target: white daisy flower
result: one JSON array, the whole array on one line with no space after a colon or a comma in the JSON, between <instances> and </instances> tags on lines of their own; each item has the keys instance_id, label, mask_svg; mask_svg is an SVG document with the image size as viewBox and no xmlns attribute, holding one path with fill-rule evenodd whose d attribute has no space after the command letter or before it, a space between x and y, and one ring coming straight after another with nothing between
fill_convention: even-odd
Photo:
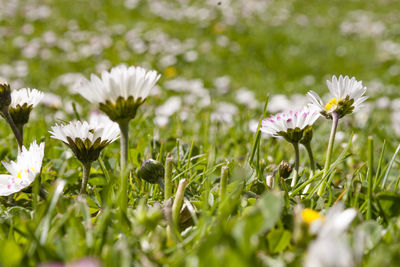
<instances>
[{"instance_id":1,"label":"white daisy flower","mask_svg":"<svg viewBox=\"0 0 400 267\"><path fill-rule=\"evenodd\" d=\"M37 106L44 96L44 93L36 89L24 88L17 90L13 90L11 94L11 101L10 108L16 108L19 106L23 107L22 106L26 104L28 107L30 106L34 107Z\"/></svg>"},{"instance_id":2,"label":"white daisy flower","mask_svg":"<svg viewBox=\"0 0 400 267\"><path fill-rule=\"evenodd\" d=\"M329 101L325 104L318 94L313 91L308 92L308 96L312 102L311 106L314 106L320 110L321 114L328 118L332 118L332 113L334 112L338 114L340 118L346 115L354 112L359 110L362 106L361 104L369 97L363 96L366 91L366 87L362 86L362 81L357 81L353 76L351 79L347 76L343 77L341 74L337 80L336 76L332 76L332 81L327 80L327 85L330 91Z\"/></svg>"},{"instance_id":3,"label":"white daisy flower","mask_svg":"<svg viewBox=\"0 0 400 267\"><path fill-rule=\"evenodd\" d=\"M279 113L263 120L261 127L261 131L265 133L276 137L281 136L291 142L297 142L301 140L304 130L309 126L313 125L314 122L320 117L320 113L315 108L311 107L304 107L298 111L291 111L283 113Z\"/></svg>"},{"instance_id":4,"label":"white daisy flower","mask_svg":"<svg viewBox=\"0 0 400 267\"><path fill-rule=\"evenodd\" d=\"M156 83L160 79L160 74L153 70L149 71L143 68L139 67L120 65L120 66L112 68L110 72L103 71L100 77L92 74L90 80L82 84L82 85L79 91L82 96L92 103L98 104L100 109L108 115L112 120L117 122L125 120L129 120L135 117L137 109L145 100Z\"/></svg>"},{"instance_id":5,"label":"white daisy flower","mask_svg":"<svg viewBox=\"0 0 400 267\"><path fill-rule=\"evenodd\" d=\"M44 155L44 151L45 143L42 143L38 146L35 140L30 146L28 151L23 145L22 151L18 156L16 162L12 161L9 163L2 161L2 163L7 170L11 174L4 174L0 175L0 196L6 196L18 192L27 187L32 183L41 170L42 162Z\"/></svg>"},{"instance_id":6,"label":"white daisy flower","mask_svg":"<svg viewBox=\"0 0 400 267\"><path fill-rule=\"evenodd\" d=\"M44 93L37 90L37 89L24 88L12 91L11 96L11 103L9 107L9 111L12 118L15 124L20 127L28 122L30 113L33 107L37 106L39 102L43 99Z\"/></svg>"},{"instance_id":7,"label":"white daisy flower","mask_svg":"<svg viewBox=\"0 0 400 267\"><path fill-rule=\"evenodd\" d=\"M97 160L102 149L106 146L119 138L119 129L117 124L111 122L107 123L106 121L102 124L98 125L94 123L89 123L85 121L75 121L65 125L64 124L52 126L52 131L48 131L52 134L52 138L61 140L71 148L77 158L83 163L90 162Z\"/></svg>"}]
</instances>

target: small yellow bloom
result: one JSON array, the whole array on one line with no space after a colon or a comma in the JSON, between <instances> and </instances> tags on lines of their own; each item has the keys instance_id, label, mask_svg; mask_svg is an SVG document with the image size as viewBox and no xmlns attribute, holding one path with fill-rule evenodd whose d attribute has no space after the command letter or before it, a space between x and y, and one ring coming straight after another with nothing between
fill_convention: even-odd
<instances>
[{"instance_id":1,"label":"small yellow bloom","mask_svg":"<svg viewBox=\"0 0 400 267\"><path fill-rule=\"evenodd\" d=\"M312 223L317 220L324 220L324 216L322 215L316 211L311 209L305 208L307 209L302 210L301 215L304 222L310 225Z\"/></svg>"},{"instance_id":2,"label":"small yellow bloom","mask_svg":"<svg viewBox=\"0 0 400 267\"><path fill-rule=\"evenodd\" d=\"M176 67L171 66L167 67L164 71L164 73L167 78L171 78L177 75L177 69L175 68Z\"/></svg>"},{"instance_id":3,"label":"small yellow bloom","mask_svg":"<svg viewBox=\"0 0 400 267\"><path fill-rule=\"evenodd\" d=\"M213 32L216 34L220 34L224 32L225 30L225 26L223 24L217 23L214 25L213 26Z\"/></svg>"},{"instance_id":4,"label":"small yellow bloom","mask_svg":"<svg viewBox=\"0 0 400 267\"><path fill-rule=\"evenodd\" d=\"M338 104L338 102L336 98L333 98L326 104L325 109L325 110L329 111L332 107L336 107Z\"/></svg>"}]
</instances>

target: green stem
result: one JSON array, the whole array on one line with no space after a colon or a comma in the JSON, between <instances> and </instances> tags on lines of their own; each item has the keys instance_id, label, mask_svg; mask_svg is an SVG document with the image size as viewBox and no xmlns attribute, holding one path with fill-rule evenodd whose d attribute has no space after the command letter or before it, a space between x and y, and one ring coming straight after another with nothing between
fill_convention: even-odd
<instances>
[{"instance_id":1,"label":"green stem","mask_svg":"<svg viewBox=\"0 0 400 267\"><path fill-rule=\"evenodd\" d=\"M310 163L310 167L311 171L310 173L310 177L312 177L314 173L316 168L316 164L315 163L313 154L310 143L306 143L308 144L304 144L305 147L307 151L309 157Z\"/></svg>"},{"instance_id":2,"label":"green stem","mask_svg":"<svg viewBox=\"0 0 400 267\"><path fill-rule=\"evenodd\" d=\"M180 211L182 206L185 190L187 184L187 180L185 179L181 179L183 180L180 180L178 187L173 204L172 209L172 218L175 229L179 229L179 219Z\"/></svg>"},{"instance_id":3,"label":"green stem","mask_svg":"<svg viewBox=\"0 0 400 267\"><path fill-rule=\"evenodd\" d=\"M165 163L164 185L164 199L167 200L172 196L172 171L173 159L171 156L167 156Z\"/></svg>"},{"instance_id":4,"label":"green stem","mask_svg":"<svg viewBox=\"0 0 400 267\"><path fill-rule=\"evenodd\" d=\"M83 163L83 168L82 183L80 191L80 195L85 194L89 176L90 174L91 162L87 162Z\"/></svg>"},{"instance_id":5,"label":"green stem","mask_svg":"<svg viewBox=\"0 0 400 267\"><path fill-rule=\"evenodd\" d=\"M373 170L373 139L370 135L368 138L368 177L367 175L368 183L368 202L366 218L367 220L371 219L372 215L372 195L373 187L372 189L373 184L372 180Z\"/></svg>"},{"instance_id":6,"label":"green stem","mask_svg":"<svg viewBox=\"0 0 400 267\"><path fill-rule=\"evenodd\" d=\"M292 144L294 148L295 152L295 167L293 173L293 177L291 185L292 188L294 188L297 182L299 170L299 160L300 162L299 155L299 143L297 142L293 142Z\"/></svg>"},{"instance_id":7,"label":"green stem","mask_svg":"<svg viewBox=\"0 0 400 267\"><path fill-rule=\"evenodd\" d=\"M22 137L15 124L9 112L8 107L4 107L1 111L4 117L10 126L13 132L18 144L20 151L22 151L23 142Z\"/></svg>"},{"instance_id":8,"label":"green stem","mask_svg":"<svg viewBox=\"0 0 400 267\"><path fill-rule=\"evenodd\" d=\"M227 189L228 173L228 166L223 166L221 169L221 173L220 190L220 204L225 198Z\"/></svg>"},{"instance_id":9,"label":"green stem","mask_svg":"<svg viewBox=\"0 0 400 267\"><path fill-rule=\"evenodd\" d=\"M325 191L327 175L331 164L331 159L334 143L336 133L339 120L339 116L336 112L332 112L332 125L328 147L326 157L322 179L323 181L320 186L318 192L318 196L322 196Z\"/></svg>"},{"instance_id":10,"label":"green stem","mask_svg":"<svg viewBox=\"0 0 400 267\"><path fill-rule=\"evenodd\" d=\"M119 201L120 207L122 211L126 212L128 199L127 200L128 181L128 177L126 169L128 161L128 157L129 135L129 121L119 122L120 132L120 193L119 197L120 197Z\"/></svg>"}]
</instances>

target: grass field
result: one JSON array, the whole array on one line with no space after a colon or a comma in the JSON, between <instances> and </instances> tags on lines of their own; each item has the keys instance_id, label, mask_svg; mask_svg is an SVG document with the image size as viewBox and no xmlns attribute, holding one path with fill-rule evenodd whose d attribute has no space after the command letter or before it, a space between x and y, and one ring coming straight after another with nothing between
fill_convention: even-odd
<instances>
[{"instance_id":1,"label":"grass field","mask_svg":"<svg viewBox=\"0 0 400 267\"><path fill-rule=\"evenodd\" d=\"M41 174L30 187L9 196L0 197L0 262L2 266L59 266L50 264L63 263L72 266L186 266L395 266L400 258L400 195L399 187L400 175L398 158L400 130L400 2L392 0L359 1L285 0L125 0L108 1L94 0L0 0L0 77L8 81L12 90L27 87L46 92L43 100L33 111L23 133L26 147L35 140L46 144ZM140 66L158 71L162 76L130 125L128 173L128 208L126 212L120 207L119 195L121 170L119 140L108 145L91 167L87 194L79 195L83 170L80 163L66 145L50 137L51 126L75 120L87 120L97 107L79 95L84 80L120 64ZM331 168L323 169L332 122L322 117L314 124L313 150L317 168L312 176L306 150L301 147L299 181L295 187L277 171L282 160L294 167L295 157L291 144L282 139L268 137L256 129L260 120L275 113L299 108L309 102L305 95L311 89L323 96L329 93L325 81L341 74L363 80L368 98L363 109L340 119L332 156ZM150 157L165 165L167 156L172 157L173 200L166 200L161 186L141 180L138 174L143 162ZM6 120L1 119L0 160L8 162L17 158L18 145ZM324 171L330 173L326 190L320 197L316 191ZM176 193L183 178L187 181L182 210ZM323 230L314 231L318 221L320 228L339 232L334 238L324 236ZM225 194L220 191L226 177L228 182ZM303 194L307 182L312 189ZM353 219L349 220L351 211L357 211ZM0 173L8 173L2 165Z\"/></svg>"}]
</instances>

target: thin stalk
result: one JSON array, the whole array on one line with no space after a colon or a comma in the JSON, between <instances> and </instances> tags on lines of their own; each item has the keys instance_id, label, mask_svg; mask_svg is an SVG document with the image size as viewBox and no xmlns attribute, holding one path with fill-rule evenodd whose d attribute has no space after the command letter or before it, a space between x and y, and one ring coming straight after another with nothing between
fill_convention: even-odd
<instances>
[{"instance_id":1,"label":"thin stalk","mask_svg":"<svg viewBox=\"0 0 400 267\"><path fill-rule=\"evenodd\" d=\"M171 156L167 156L165 163L164 185L164 200L168 200L172 195L172 171L173 159Z\"/></svg>"},{"instance_id":2,"label":"thin stalk","mask_svg":"<svg viewBox=\"0 0 400 267\"><path fill-rule=\"evenodd\" d=\"M23 124L16 124L16 126L20 134L22 141L23 144Z\"/></svg>"},{"instance_id":3,"label":"thin stalk","mask_svg":"<svg viewBox=\"0 0 400 267\"><path fill-rule=\"evenodd\" d=\"M223 166L221 169L221 173L220 190L220 204L225 198L227 189L228 173L228 166Z\"/></svg>"},{"instance_id":4,"label":"thin stalk","mask_svg":"<svg viewBox=\"0 0 400 267\"><path fill-rule=\"evenodd\" d=\"M9 112L8 107L4 107L1 111L4 117L10 126L13 132L18 144L20 151L22 151L23 142L22 137L15 124Z\"/></svg>"},{"instance_id":5,"label":"thin stalk","mask_svg":"<svg viewBox=\"0 0 400 267\"><path fill-rule=\"evenodd\" d=\"M87 162L83 163L83 168L82 183L80 191L80 195L85 194L89 176L90 174L91 162Z\"/></svg>"},{"instance_id":6,"label":"thin stalk","mask_svg":"<svg viewBox=\"0 0 400 267\"><path fill-rule=\"evenodd\" d=\"M313 154L311 147L310 142L303 144L307 151L308 157L309 155L310 167L310 174L309 176L310 178L313 177L315 172L316 166L314 159ZM308 186L306 186L303 192L303 194L307 194L309 189L311 185L312 184L308 184Z\"/></svg>"},{"instance_id":7,"label":"thin stalk","mask_svg":"<svg viewBox=\"0 0 400 267\"><path fill-rule=\"evenodd\" d=\"M368 204L366 218L367 220L371 219L372 209L372 199L373 183L372 179L373 171L373 139L370 135L368 138L368 172L367 176L368 182Z\"/></svg>"},{"instance_id":8,"label":"thin stalk","mask_svg":"<svg viewBox=\"0 0 400 267\"><path fill-rule=\"evenodd\" d=\"M313 154L310 143L306 143L308 144L304 144L305 147L307 151L309 157L310 163L310 167L311 171L310 176L312 177L314 173L316 168L316 164L315 163Z\"/></svg>"},{"instance_id":9,"label":"thin stalk","mask_svg":"<svg viewBox=\"0 0 400 267\"><path fill-rule=\"evenodd\" d=\"M300 162L299 155L299 143L297 142L293 142L292 144L294 148L295 152L295 167L293 173L293 177L291 185L292 188L294 188L297 182L298 175L299 171L299 160Z\"/></svg>"},{"instance_id":10,"label":"thin stalk","mask_svg":"<svg viewBox=\"0 0 400 267\"><path fill-rule=\"evenodd\" d=\"M185 179L181 179L183 180L180 180L177 191L175 197L172 207L172 218L175 229L178 229L179 227L179 219L180 211L182 206L185 190L187 184L187 180Z\"/></svg>"},{"instance_id":11,"label":"thin stalk","mask_svg":"<svg viewBox=\"0 0 400 267\"><path fill-rule=\"evenodd\" d=\"M120 131L120 196L119 194L120 200L120 207L122 211L126 212L128 199L127 198L128 182L128 178L126 170L127 165L128 161L128 156L129 134L129 122L124 121L119 123Z\"/></svg>"},{"instance_id":12,"label":"thin stalk","mask_svg":"<svg viewBox=\"0 0 400 267\"><path fill-rule=\"evenodd\" d=\"M331 164L331 160L334 143L336 133L339 120L339 116L336 112L332 112L332 126L329 140L327 152L325 161L324 170L322 178L322 182L319 188L318 193L319 196L322 196L325 191L327 175Z\"/></svg>"}]
</instances>

